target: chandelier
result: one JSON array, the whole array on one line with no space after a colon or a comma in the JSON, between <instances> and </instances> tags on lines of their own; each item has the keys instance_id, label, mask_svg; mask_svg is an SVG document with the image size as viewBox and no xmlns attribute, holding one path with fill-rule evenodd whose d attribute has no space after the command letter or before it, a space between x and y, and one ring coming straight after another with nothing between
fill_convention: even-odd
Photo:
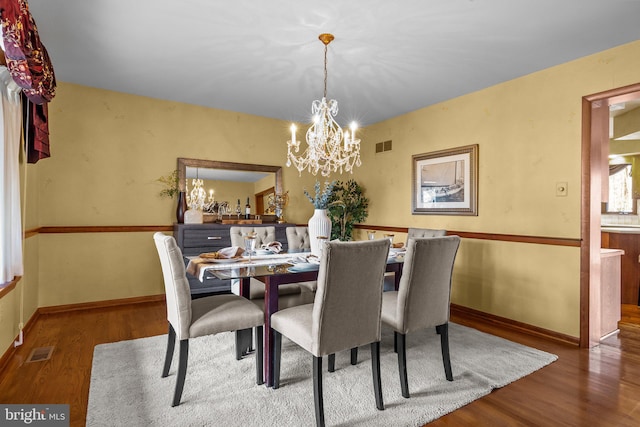
<instances>
[{"instance_id":1,"label":"chandelier","mask_svg":"<svg viewBox=\"0 0 640 427\"><path fill-rule=\"evenodd\" d=\"M206 192L203 187L204 182L199 177L199 169L196 169L196 178L193 179L192 182L193 187L190 193L186 188L187 196L187 204L189 209L198 210L203 210L205 205L206 199ZM212 191L209 198L213 199L213 193Z\"/></svg>"},{"instance_id":2,"label":"chandelier","mask_svg":"<svg viewBox=\"0 0 640 427\"><path fill-rule=\"evenodd\" d=\"M324 45L324 95L321 101L317 100L313 101L312 106L313 122L306 134L307 149L299 156L293 153L298 153L300 149L300 141L296 139L296 126L291 124L291 140L287 141L288 151L286 166L290 167L293 163L300 173L306 169L315 176L319 172L326 177L332 172L353 172L354 165L359 167L361 163L360 156L360 140L355 138L355 133L357 126L355 122L350 125L351 132L342 130L334 118L338 112L338 104L336 100L327 100L327 56L328 44L334 40L334 35L325 33L318 36Z\"/></svg>"}]
</instances>

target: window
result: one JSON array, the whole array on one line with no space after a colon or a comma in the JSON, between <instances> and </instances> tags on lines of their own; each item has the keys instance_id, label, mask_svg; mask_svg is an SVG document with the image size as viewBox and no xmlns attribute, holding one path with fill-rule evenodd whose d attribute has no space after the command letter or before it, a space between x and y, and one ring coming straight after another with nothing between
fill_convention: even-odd
<instances>
[{"instance_id":1,"label":"window","mask_svg":"<svg viewBox=\"0 0 640 427\"><path fill-rule=\"evenodd\" d=\"M619 165L610 165L609 180L609 200L607 210L609 212L633 212L632 185L632 181L631 164L621 164Z\"/></svg>"},{"instance_id":2,"label":"window","mask_svg":"<svg viewBox=\"0 0 640 427\"><path fill-rule=\"evenodd\" d=\"M23 275L22 256L22 236L19 161L21 126L21 110L20 97L21 89L12 79L6 67L0 65L0 169L3 173L0 173L0 285L13 283L15 276Z\"/></svg>"}]
</instances>

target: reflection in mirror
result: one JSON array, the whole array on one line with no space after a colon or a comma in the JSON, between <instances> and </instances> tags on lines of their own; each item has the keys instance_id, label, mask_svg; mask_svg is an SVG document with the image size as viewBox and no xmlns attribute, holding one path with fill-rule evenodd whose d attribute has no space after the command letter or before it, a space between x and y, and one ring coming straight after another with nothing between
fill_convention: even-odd
<instances>
[{"instance_id":1,"label":"reflection in mirror","mask_svg":"<svg viewBox=\"0 0 640 427\"><path fill-rule=\"evenodd\" d=\"M622 102L611 104L609 108L609 166L608 189L604 194L602 213L619 214L640 214L638 207L639 194L637 190L640 186L640 176L638 172L640 164L640 93L631 99L626 99ZM624 221L631 221L631 217L627 217Z\"/></svg>"},{"instance_id":2,"label":"reflection in mirror","mask_svg":"<svg viewBox=\"0 0 640 427\"><path fill-rule=\"evenodd\" d=\"M203 211L212 214L238 216L244 216L247 199L249 199L252 215L262 215L267 221L269 216L273 216L275 221L275 212L269 207L267 202L273 195L281 192L282 186L282 174L280 166L274 166L224 162L196 159L178 158L178 189L190 195L195 186L203 188L200 192L203 203ZM241 212L236 212L239 203Z\"/></svg>"}]
</instances>

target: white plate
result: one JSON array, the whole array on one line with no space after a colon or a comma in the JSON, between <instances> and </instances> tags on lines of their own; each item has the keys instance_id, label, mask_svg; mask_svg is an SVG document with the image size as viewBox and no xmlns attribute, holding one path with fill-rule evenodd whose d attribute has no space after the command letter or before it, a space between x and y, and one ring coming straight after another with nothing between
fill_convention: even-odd
<instances>
[{"instance_id":1,"label":"white plate","mask_svg":"<svg viewBox=\"0 0 640 427\"><path fill-rule=\"evenodd\" d=\"M272 251L267 249L256 249L255 251L255 255L270 255L276 253Z\"/></svg>"},{"instance_id":2,"label":"white plate","mask_svg":"<svg viewBox=\"0 0 640 427\"><path fill-rule=\"evenodd\" d=\"M313 263L298 263L288 268L289 271L299 272L302 271L309 271L316 270L319 268L319 264Z\"/></svg>"}]
</instances>

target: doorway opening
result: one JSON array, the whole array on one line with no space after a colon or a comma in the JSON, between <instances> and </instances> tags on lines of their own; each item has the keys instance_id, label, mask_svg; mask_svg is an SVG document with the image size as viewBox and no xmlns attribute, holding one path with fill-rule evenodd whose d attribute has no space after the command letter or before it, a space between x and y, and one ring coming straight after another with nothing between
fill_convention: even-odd
<instances>
[{"instance_id":1,"label":"doorway opening","mask_svg":"<svg viewBox=\"0 0 640 427\"><path fill-rule=\"evenodd\" d=\"M581 229L580 316L580 347L590 347L598 344L600 337L594 335L594 326L599 320L600 282L601 266L600 262L601 234L601 207L608 191L609 163L609 123L610 117L609 106L640 99L640 83L583 97L582 108L582 166Z\"/></svg>"}]
</instances>

